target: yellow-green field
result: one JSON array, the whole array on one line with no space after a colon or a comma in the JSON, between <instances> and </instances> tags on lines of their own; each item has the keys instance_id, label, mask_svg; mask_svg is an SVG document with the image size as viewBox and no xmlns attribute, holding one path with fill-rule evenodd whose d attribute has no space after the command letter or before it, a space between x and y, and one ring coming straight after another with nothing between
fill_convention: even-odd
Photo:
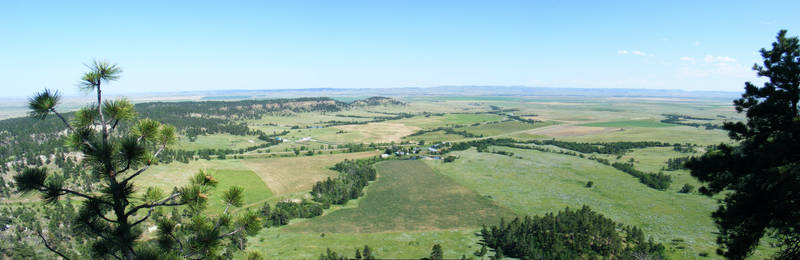
<instances>
[{"instance_id":1,"label":"yellow-green field","mask_svg":"<svg viewBox=\"0 0 800 260\"><path fill-rule=\"evenodd\" d=\"M254 172L270 189L276 195L282 195L305 191L309 191L314 183L339 174L329 168L346 159L357 159L379 155L379 152L363 152L361 153L351 153L327 155L321 155L306 157L273 158L263 159L254 159L242 160L240 165Z\"/></svg>"}]
</instances>

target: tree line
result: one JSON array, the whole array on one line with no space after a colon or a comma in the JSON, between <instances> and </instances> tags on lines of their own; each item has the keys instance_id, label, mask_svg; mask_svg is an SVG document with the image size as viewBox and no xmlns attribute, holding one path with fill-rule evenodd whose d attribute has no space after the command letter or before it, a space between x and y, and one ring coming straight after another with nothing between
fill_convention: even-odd
<instances>
[{"instance_id":1,"label":"tree line","mask_svg":"<svg viewBox=\"0 0 800 260\"><path fill-rule=\"evenodd\" d=\"M672 182L672 178L668 175L661 173L649 173L645 172L635 169L633 163L627 163L613 162L611 166L632 176L637 178L641 183L658 190L667 190Z\"/></svg>"},{"instance_id":2,"label":"tree line","mask_svg":"<svg viewBox=\"0 0 800 260\"><path fill-rule=\"evenodd\" d=\"M381 160L380 156L371 158L355 160L346 160L335 165L332 169L341 173L338 177L332 178L328 177L325 181L320 181L314 184L311 193L313 200L322 203L323 205L338 204L346 204L350 199L355 199L363 195L363 188L376 179L377 175L376 171L372 165L376 162Z\"/></svg>"},{"instance_id":3,"label":"tree line","mask_svg":"<svg viewBox=\"0 0 800 260\"><path fill-rule=\"evenodd\" d=\"M664 123L682 125L696 127L703 127L708 130L718 129L722 129L722 125L709 123L696 123L686 122L686 120L690 120L709 121L714 119L706 118L692 117L692 116L676 114L663 114L666 118L660 121L660 122Z\"/></svg>"}]
</instances>

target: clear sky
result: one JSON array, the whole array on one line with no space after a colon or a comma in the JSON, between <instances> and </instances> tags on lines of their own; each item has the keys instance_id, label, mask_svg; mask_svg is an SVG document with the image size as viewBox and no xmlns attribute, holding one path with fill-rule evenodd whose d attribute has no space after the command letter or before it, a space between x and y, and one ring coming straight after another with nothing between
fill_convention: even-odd
<instances>
[{"instance_id":1,"label":"clear sky","mask_svg":"<svg viewBox=\"0 0 800 260\"><path fill-rule=\"evenodd\" d=\"M58 89L69 95L79 94L76 84L87 63L94 59L105 59L119 64L124 70L122 78L106 90L112 93L232 89L425 87L449 85L497 85L604 88L638 88L742 91L744 81L756 79L751 67L759 58L757 50L770 45L779 29L788 29L790 35L800 35L800 1L628 1L429 1L279 1L104 1L100 2L4 0L0 2L0 97L21 97L44 88Z\"/></svg>"}]
</instances>

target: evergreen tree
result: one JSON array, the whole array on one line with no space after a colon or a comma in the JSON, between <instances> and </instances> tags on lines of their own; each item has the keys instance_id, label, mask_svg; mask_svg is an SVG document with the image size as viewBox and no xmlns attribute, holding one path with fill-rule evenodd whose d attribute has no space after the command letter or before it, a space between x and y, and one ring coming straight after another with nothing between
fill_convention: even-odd
<instances>
[{"instance_id":1,"label":"evergreen tree","mask_svg":"<svg viewBox=\"0 0 800 260\"><path fill-rule=\"evenodd\" d=\"M482 257L486 255L488 251L486 245L484 244L482 244L481 248L473 254L476 256L481 257Z\"/></svg>"},{"instance_id":2,"label":"evergreen tree","mask_svg":"<svg viewBox=\"0 0 800 260\"><path fill-rule=\"evenodd\" d=\"M497 248L494 256L493 259L498 259L496 260L503 259L505 258L503 252L502 248Z\"/></svg>"},{"instance_id":3,"label":"evergreen tree","mask_svg":"<svg viewBox=\"0 0 800 260\"><path fill-rule=\"evenodd\" d=\"M60 100L60 93L45 90L34 95L29 101L32 117L44 120L50 115L58 117L68 132L67 142L70 148L83 154L85 167L91 171L91 181L102 184L102 188L96 191L83 190L72 183L68 183L64 175L52 174L44 167L26 168L14 178L18 192L39 192L46 204L54 204L64 195L80 197L83 202L75 218L76 234L88 234L92 254L95 258L140 259L181 256L195 258L220 256L227 252L224 240L257 232L260 225L256 214L246 212L235 218L227 211L231 206L238 207L242 205L242 189L237 187L227 191L223 196L227 206L224 212L216 217L209 217L199 214L205 207L209 192L216 185L216 181L209 173L201 172L190 179L190 184L167 194L156 188L148 188L141 197L136 195L133 180L158 162L158 155L176 140L175 128L149 119L141 119L133 123L129 130L119 127L122 123L134 121L136 114L132 104L124 99L107 101L102 98L102 86L119 78L121 70L117 65L95 60L81 79L81 86L85 89L96 93L96 102L75 112L73 122L69 121L56 110ZM177 207L185 204L194 217L180 228L172 219L162 218L158 221L158 249L153 244L140 242L142 223L150 219L156 209L164 207ZM56 248L51 247L46 237L40 235L47 249L64 258L69 259Z\"/></svg>"},{"instance_id":4,"label":"evergreen tree","mask_svg":"<svg viewBox=\"0 0 800 260\"><path fill-rule=\"evenodd\" d=\"M432 248L429 259L432 260L442 260L443 258L443 253L440 244L435 244Z\"/></svg>"},{"instance_id":5,"label":"evergreen tree","mask_svg":"<svg viewBox=\"0 0 800 260\"><path fill-rule=\"evenodd\" d=\"M763 65L756 64L753 68L758 75L769 79L761 88L749 82L745 83L745 91L741 98L734 101L735 109L746 114L747 122L726 123L723 127L735 141L735 145L721 144L698 158L693 158L684 165L705 185L698 190L709 196L721 193L724 197L723 203L712 215L720 231L718 235L719 253L730 259L742 259L751 254L765 234L772 234L781 243L781 250L775 255L779 259L800 259L800 202L796 196L800 181L800 116L797 109L800 98L800 47L797 37L786 37L786 30L780 30L771 49L760 49Z\"/></svg>"},{"instance_id":6,"label":"evergreen tree","mask_svg":"<svg viewBox=\"0 0 800 260\"><path fill-rule=\"evenodd\" d=\"M367 245L365 245L363 251L362 249L363 254L362 252L363 259L368 260L375 260L376 258L372 255L372 251L370 247Z\"/></svg>"}]
</instances>

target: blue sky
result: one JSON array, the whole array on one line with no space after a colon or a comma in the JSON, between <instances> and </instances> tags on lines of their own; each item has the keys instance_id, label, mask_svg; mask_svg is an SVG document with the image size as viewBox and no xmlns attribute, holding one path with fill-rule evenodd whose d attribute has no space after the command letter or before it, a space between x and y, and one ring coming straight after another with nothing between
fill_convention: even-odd
<instances>
[{"instance_id":1,"label":"blue sky","mask_svg":"<svg viewBox=\"0 0 800 260\"><path fill-rule=\"evenodd\" d=\"M750 68L759 58L757 50L770 45L779 29L788 29L790 35L800 35L799 1L666 1L657 4L652 1L474 1L284 1L278 2L256 1L95 1L0 1L0 97L26 96L43 88L58 89L68 95L80 95L76 84L87 63L94 59L103 59L117 63L124 69L123 77L105 90L111 93L231 89L427 87L449 85L513 85L556 87L673 89L742 91L744 81L757 79Z\"/></svg>"}]
</instances>

